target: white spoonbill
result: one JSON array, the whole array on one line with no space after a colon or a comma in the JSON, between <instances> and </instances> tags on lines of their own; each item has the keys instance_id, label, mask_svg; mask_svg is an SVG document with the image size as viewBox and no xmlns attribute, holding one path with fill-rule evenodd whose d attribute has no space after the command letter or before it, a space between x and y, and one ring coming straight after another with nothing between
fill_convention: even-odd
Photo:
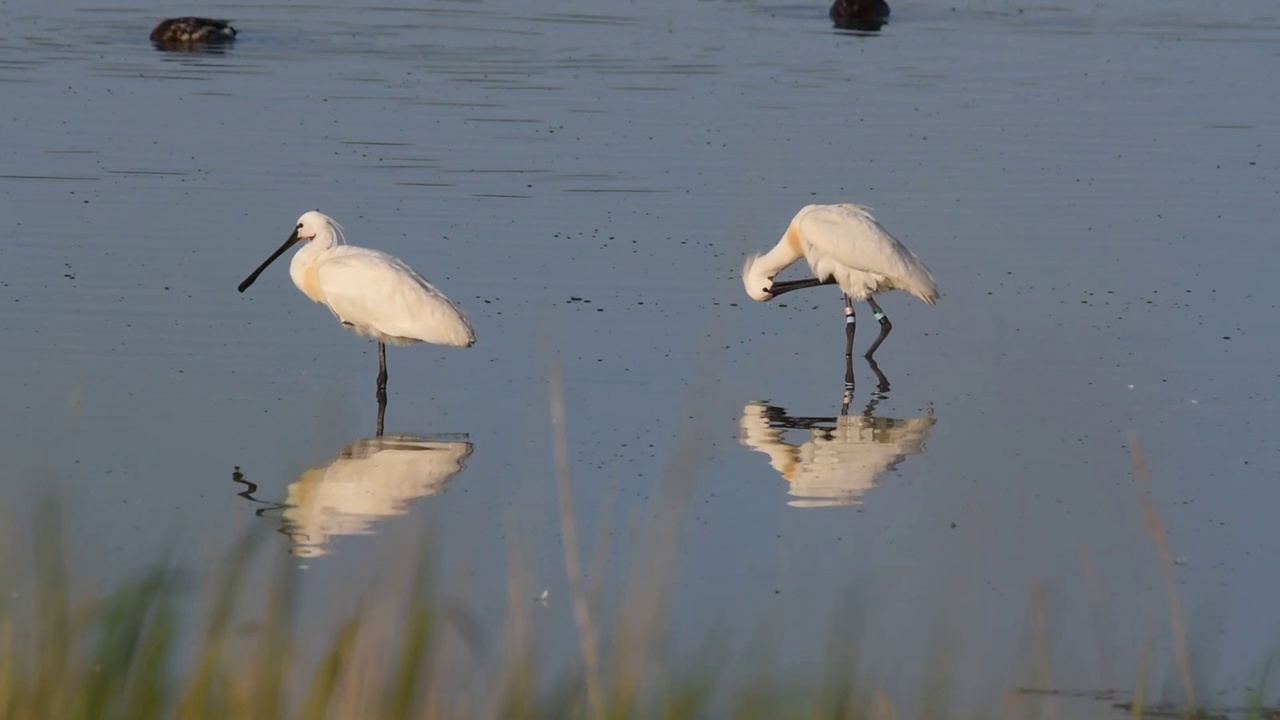
<instances>
[{"instance_id":1,"label":"white spoonbill","mask_svg":"<svg viewBox=\"0 0 1280 720\"><path fill-rule=\"evenodd\" d=\"M310 211L300 216L293 232L285 242L237 287L243 293L271 263L301 240L307 244L293 256L290 266L290 276L297 287L310 299L326 306L343 325L354 332L377 340L380 369L377 379L377 397L385 403L386 374L385 344L408 345L424 342L455 347L469 347L475 343L474 331L463 312L441 292L403 261L380 251L342 244L342 228L331 218L317 211Z\"/></svg>"},{"instance_id":2,"label":"white spoonbill","mask_svg":"<svg viewBox=\"0 0 1280 720\"><path fill-rule=\"evenodd\" d=\"M895 289L907 291L930 305L934 304L939 296L933 276L917 256L883 228L866 208L853 204L807 205L796 214L779 243L765 255L751 255L744 264L742 275L746 292L754 300L766 302L783 293L820 285L837 284L845 295L847 382L852 382L851 360L856 321L852 300L866 300L880 326L880 334L864 355L869 359L892 330L892 324L872 296ZM802 258L806 259L815 277L804 280L773 282L774 275Z\"/></svg>"}]
</instances>

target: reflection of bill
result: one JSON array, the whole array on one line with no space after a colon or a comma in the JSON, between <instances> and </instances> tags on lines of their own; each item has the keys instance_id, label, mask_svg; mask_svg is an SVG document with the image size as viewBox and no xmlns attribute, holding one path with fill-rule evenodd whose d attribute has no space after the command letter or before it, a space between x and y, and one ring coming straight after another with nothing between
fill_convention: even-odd
<instances>
[{"instance_id":1,"label":"reflection of bill","mask_svg":"<svg viewBox=\"0 0 1280 720\"><path fill-rule=\"evenodd\" d=\"M788 493L797 498L787 504L797 507L817 507L861 504L861 495L878 485L878 477L892 470L907 457L923 452L928 435L935 421L931 411L927 417L904 419L882 418L870 414L819 418L788 416L782 408L757 402L746 405L739 423L741 443L769 456L771 465L789 484ZM796 445L783 441L785 430L808 430L808 439Z\"/></svg>"},{"instance_id":2,"label":"reflection of bill","mask_svg":"<svg viewBox=\"0 0 1280 720\"><path fill-rule=\"evenodd\" d=\"M408 435L389 435L381 437L358 440L344 447L338 458L327 466L308 470L288 486L283 519L283 530L293 541L292 554L308 557L324 555L329 551L325 546L334 536L370 534L373 523L382 518L406 514L411 500L439 493L448 479L464 468L464 462L473 450L465 435L439 436L429 439Z\"/></svg>"}]
</instances>

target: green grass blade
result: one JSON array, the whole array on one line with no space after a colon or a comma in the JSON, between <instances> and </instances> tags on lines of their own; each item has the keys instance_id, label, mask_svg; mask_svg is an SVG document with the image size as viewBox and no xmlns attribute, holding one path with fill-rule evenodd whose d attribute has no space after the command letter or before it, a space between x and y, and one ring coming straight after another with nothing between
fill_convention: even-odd
<instances>
[{"instance_id":1,"label":"green grass blade","mask_svg":"<svg viewBox=\"0 0 1280 720\"><path fill-rule=\"evenodd\" d=\"M344 622L339 628L335 640L316 670L300 714L300 720L324 720L342 675L351 658L361 625L361 616L357 614Z\"/></svg>"}]
</instances>

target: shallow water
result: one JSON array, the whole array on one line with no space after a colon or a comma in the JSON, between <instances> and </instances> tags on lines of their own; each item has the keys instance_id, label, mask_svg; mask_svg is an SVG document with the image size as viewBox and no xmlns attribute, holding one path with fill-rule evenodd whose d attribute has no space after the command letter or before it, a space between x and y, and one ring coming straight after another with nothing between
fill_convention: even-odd
<instances>
[{"instance_id":1,"label":"shallow water","mask_svg":"<svg viewBox=\"0 0 1280 720\"><path fill-rule=\"evenodd\" d=\"M374 435L376 351L295 291L282 261L243 296L234 286L285 238L300 212L318 207L344 223L349 241L385 249L411 262L467 310L480 340L473 349L391 348L387 431L427 442L470 443L460 471L414 470L418 484L370 482L365 507L334 493L329 529L305 534L304 624L321 633L392 560L414 553L424 532L441 552L444 586L484 621L504 618L511 548L550 603L530 608L551 658L573 658L548 416L548 367L563 368L576 509L590 574L615 596L652 546L643 528L666 508L663 477L687 511L679 527L672 635L690 649L711 630L778 637L787 671L817 671L834 614L854 597L870 675L911 688L948 632L957 688L976 700L1038 679L1030 668L1042 624L1058 687L1131 688L1145 648L1171 658L1167 600L1127 447L1130 431L1142 439L1205 687L1238 694L1279 638L1277 550L1276 300L1269 279L1276 262L1280 14L1271 3L1140 2L1107 6L895 3L892 22L874 36L833 31L821 4L701 3L676 6L565 2L530 11L492 2L445 3L423 9L322 4L210 5L201 12L234 18L242 37L220 54L157 53L145 40L159 8L118 4L54 9L25 0L0 5L1 201L10 230L0 250L0 317L9 340L0 358L6 503L15 508L54 485L68 501L77 564L108 583L167 553L197 567L247 529L292 522L275 505L306 490L305 481ZM930 265L944 295L935 309L899 293L881 298L896 330L877 355L889 392L862 360L848 418L836 421L843 399L841 302L830 287L752 304L737 278L743 255L770 247L803 203L861 201ZM783 477L791 460L838 465L816 484L793 484ZM860 307L859 349L873 337L870 311ZM826 431L785 425L814 417ZM1156 669L1170 693L1177 673Z\"/></svg>"}]
</instances>

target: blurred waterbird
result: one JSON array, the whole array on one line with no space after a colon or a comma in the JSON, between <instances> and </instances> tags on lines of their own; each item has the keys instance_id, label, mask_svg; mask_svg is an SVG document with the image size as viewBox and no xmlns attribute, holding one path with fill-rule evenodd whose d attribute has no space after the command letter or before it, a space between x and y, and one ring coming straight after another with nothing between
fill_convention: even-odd
<instances>
[{"instance_id":1,"label":"blurred waterbird","mask_svg":"<svg viewBox=\"0 0 1280 720\"><path fill-rule=\"evenodd\" d=\"M474 331L464 313L439 290L403 261L384 252L343 244L342 228L331 218L317 211L310 211L299 217L295 229L285 242L237 287L243 293L271 263L299 241L306 241L306 245L294 255L290 264L290 277L302 293L315 302L326 306L345 327L357 333L377 340L380 370L377 379L377 398L384 404L387 378L385 344L409 345L421 342L457 347L471 347L475 341Z\"/></svg>"},{"instance_id":2,"label":"blurred waterbird","mask_svg":"<svg viewBox=\"0 0 1280 720\"><path fill-rule=\"evenodd\" d=\"M856 30L878 30L887 21L890 14L890 8L885 0L834 0L829 11L829 16L837 27Z\"/></svg>"},{"instance_id":3,"label":"blurred waterbird","mask_svg":"<svg viewBox=\"0 0 1280 720\"><path fill-rule=\"evenodd\" d=\"M189 16L162 20L150 33L150 40L155 44L214 43L227 42L235 39L237 32L226 20Z\"/></svg>"},{"instance_id":4,"label":"blurred waterbird","mask_svg":"<svg viewBox=\"0 0 1280 720\"><path fill-rule=\"evenodd\" d=\"M872 295L898 289L911 293L931 306L939 296L933 276L920 259L879 224L867 208L852 204L807 205L795 215L779 243L766 254L749 256L744 265L742 275L746 292L754 300L766 302L785 292L834 283L844 292L846 326L846 382L853 382L851 361L856 322L853 300L866 300L880 326L879 335L864 355L870 359L892 329L892 325ZM806 259L815 277L802 280L773 282L774 275L802 258Z\"/></svg>"}]
</instances>

